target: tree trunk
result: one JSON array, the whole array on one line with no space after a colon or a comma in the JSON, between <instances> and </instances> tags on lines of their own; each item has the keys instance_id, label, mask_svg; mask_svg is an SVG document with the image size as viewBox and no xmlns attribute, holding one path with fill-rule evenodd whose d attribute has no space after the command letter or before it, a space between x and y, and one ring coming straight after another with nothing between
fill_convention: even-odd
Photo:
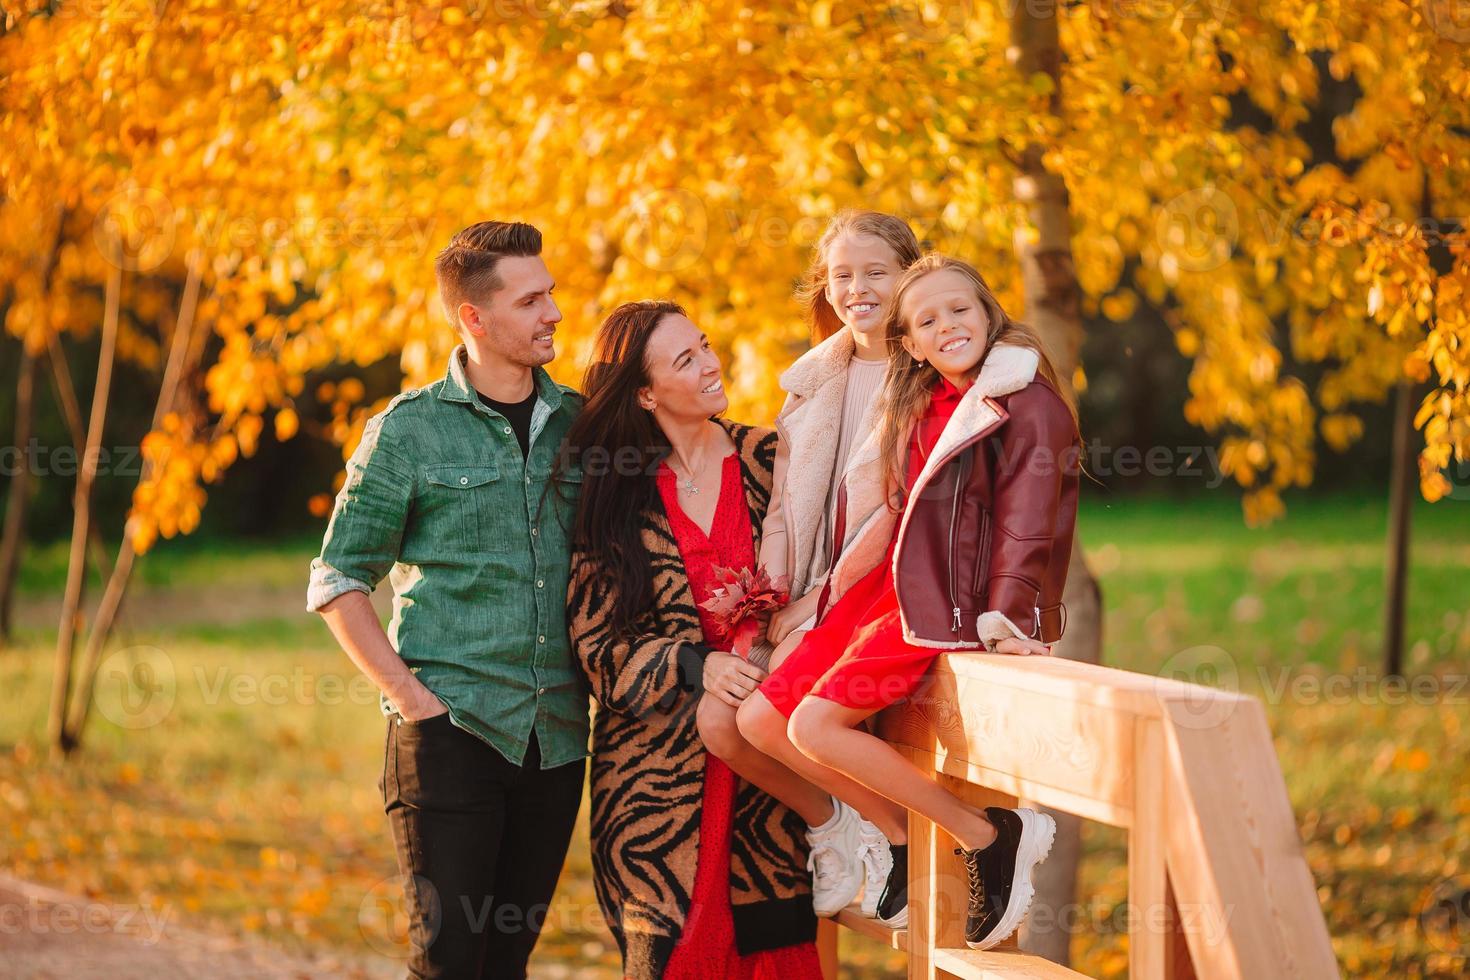
<instances>
[{"instance_id":1,"label":"tree trunk","mask_svg":"<svg viewBox=\"0 0 1470 980\"><path fill-rule=\"evenodd\" d=\"M98 664L124 598L136 555L131 526L125 527L117 558L107 582L82 658L77 687L68 718L67 739L72 748L79 746L88 716ZM184 373L184 366L192 339L200 283L199 262L191 260L168 357L150 429L159 430L166 415L173 410ZM151 465L144 468L140 481L147 479L151 473Z\"/></svg>"},{"instance_id":2,"label":"tree trunk","mask_svg":"<svg viewBox=\"0 0 1470 980\"><path fill-rule=\"evenodd\" d=\"M53 369L52 381L58 403L61 407L78 460L82 458L85 451L86 435L81 413L65 355L58 336L53 332L48 334L48 355ZM98 527L90 523L88 543L92 559L102 576L110 575L110 561Z\"/></svg>"},{"instance_id":3,"label":"tree trunk","mask_svg":"<svg viewBox=\"0 0 1470 980\"><path fill-rule=\"evenodd\" d=\"M11 478L0 546L0 646L8 645L12 637L12 609L13 595L25 533L25 518L30 496L32 479L31 464L27 451L31 436L34 413L34 391L39 362L27 345L23 351L19 372L17 392L14 446L17 453L16 468Z\"/></svg>"},{"instance_id":4,"label":"tree trunk","mask_svg":"<svg viewBox=\"0 0 1470 980\"><path fill-rule=\"evenodd\" d=\"M18 379L14 447L20 458L12 478L4 521L3 535L0 539L0 645L8 644L11 638L13 597L25 535L25 521L32 481L31 461L27 452L31 440L34 420L34 396L40 360L22 337L23 349ZM65 208L58 208L55 233L43 260L39 280L44 316L57 257L63 237L66 214Z\"/></svg>"},{"instance_id":5,"label":"tree trunk","mask_svg":"<svg viewBox=\"0 0 1470 980\"><path fill-rule=\"evenodd\" d=\"M1408 552L1414 491L1413 477L1417 471L1415 466L1412 383L1401 380L1395 387L1395 405L1390 485L1385 592L1386 596L1384 632L1384 672L1386 676L1401 676L1403 671L1403 640L1408 570Z\"/></svg>"},{"instance_id":6,"label":"tree trunk","mask_svg":"<svg viewBox=\"0 0 1470 980\"><path fill-rule=\"evenodd\" d=\"M1025 319L1039 334L1064 386L1070 391L1084 335L1080 309L1080 289L1075 272L1070 243L1071 222L1065 182L1044 167L1042 146L1033 144L1022 152L1014 185L1017 199L1027 206L1034 237L1018 232L1014 245L1023 280ZM1047 810L1057 820L1057 834L1050 858L1039 867L1035 876L1036 901L1052 910L1047 929L1023 929L1021 947L1065 966L1069 961L1069 934L1060 924L1073 919L1064 913L1075 902L1081 821L1073 815ZM1094 663L1101 660L1102 612L1100 587L1087 564L1078 536L1074 542L1063 600L1067 610L1066 633L1053 649L1056 656ZM1019 3L1012 6L1010 60L1025 76L1044 71L1059 85L1061 54L1054 4L1037 7ZM1060 114L1060 90L1054 87L1051 111Z\"/></svg>"},{"instance_id":7,"label":"tree trunk","mask_svg":"<svg viewBox=\"0 0 1470 980\"><path fill-rule=\"evenodd\" d=\"M86 552L91 520L91 490L95 480L108 403L120 313L121 266L114 264L109 271L96 381L92 400L89 426L74 493L74 519L66 583L59 625L52 693L48 722L48 734L53 753L64 756L70 749L65 724L73 654L86 575Z\"/></svg>"}]
</instances>

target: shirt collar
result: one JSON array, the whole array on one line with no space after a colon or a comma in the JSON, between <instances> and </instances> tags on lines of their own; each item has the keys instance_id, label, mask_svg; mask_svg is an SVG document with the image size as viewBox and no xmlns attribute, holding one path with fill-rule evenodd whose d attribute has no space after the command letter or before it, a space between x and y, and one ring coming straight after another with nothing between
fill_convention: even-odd
<instances>
[{"instance_id":1,"label":"shirt collar","mask_svg":"<svg viewBox=\"0 0 1470 980\"><path fill-rule=\"evenodd\" d=\"M478 401L477 394L468 382L465 366L467 355L466 345L460 343L450 355L446 377L438 396L442 401L470 403ZM550 410L555 411L560 407L562 396L561 388L542 367L533 367L533 380L539 400L546 403Z\"/></svg>"},{"instance_id":2,"label":"shirt collar","mask_svg":"<svg viewBox=\"0 0 1470 980\"><path fill-rule=\"evenodd\" d=\"M933 390L932 400L939 402L957 402L963 398L965 392L958 388L944 376L940 375L937 384Z\"/></svg>"}]
</instances>

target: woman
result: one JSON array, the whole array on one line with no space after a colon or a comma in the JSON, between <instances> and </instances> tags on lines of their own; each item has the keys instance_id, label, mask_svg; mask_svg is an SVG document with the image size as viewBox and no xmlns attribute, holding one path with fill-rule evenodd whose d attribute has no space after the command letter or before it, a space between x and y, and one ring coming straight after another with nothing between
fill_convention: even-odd
<instances>
[{"instance_id":1,"label":"woman","mask_svg":"<svg viewBox=\"0 0 1470 980\"><path fill-rule=\"evenodd\" d=\"M754 567L771 486L776 434L715 417L727 408L718 356L676 303L642 302L619 306L599 330L584 390L587 404L566 438L584 481L574 529L568 616L573 647L599 706L593 728L591 838L595 883L601 907L623 952L625 976L639 978L713 976L819 978L804 820L784 803L736 776L700 742L696 718L702 698L741 699L755 689L766 672L729 653L699 603L710 596L716 567ZM826 796L772 759L759 781L788 802Z\"/></svg>"}]
</instances>

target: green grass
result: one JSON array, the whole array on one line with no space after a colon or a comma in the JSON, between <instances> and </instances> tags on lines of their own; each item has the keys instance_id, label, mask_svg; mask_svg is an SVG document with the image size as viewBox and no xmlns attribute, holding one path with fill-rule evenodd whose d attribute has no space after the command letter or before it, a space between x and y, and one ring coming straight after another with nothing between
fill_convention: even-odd
<instances>
[{"instance_id":1,"label":"green grass","mask_svg":"<svg viewBox=\"0 0 1470 980\"><path fill-rule=\"evenodd\" d=\"M302 612L306 568L316 541L165 543L141 561L125 629L107 661L84 751L70 764L53 764L42 747L55 627L48 617L65 577L65 549L54 545L31 552L23 569L18 644L0 655L0 867L13 874L111 900L148 903L195 927L264 936L277 943L367 956L395 948L372 900L396 871L377 788L384 728L375 700L317 619ZM1382 503L1365 497L1298 501L1284 521L1264 530L1245 529L1236 502L1219 494L1187 502L1155 500L1086 501L1079 524L1088 559L1104 587L1107 662L1130 669L1202 677L1201 664L1264 700L1308 856L1345 974L1356 976L1458 976L1465 967L1463 933L1420 922L1431 889L1470 873L1470 689L1451 689L1470 664L1470 509L1455 500L1415 510L1406 646L1410 671L1441 686L1421 703L1391 704L1373 676L1380 658L1385 517ZM617 953L597 911L591 887L584 813L537 961L545 975L617 976ZM1122 976L1127 942L1112 915L1127 897L1123 837L1108 828L1088 826L1082 897L1090 924L1073 939L1077 966L1092 975ZM897 969L902 959L845 936L844 957L855 977ZM166 711L149 712L118 700L126 676L145 679ZM1337 675L1351 679L1343 697L1314 697L1303 682Z\"/></svg>"},{"instance_id":2,"label":"green grass","mask_svg":"<svg viewBox=\"0 0 1470 980\"><path fill-rule=\"evenodd\" d=\"M306 568L321 546L319 537L302 537L257 541L215 541L191 537L160 541L151 552L136 559L133 582L143 588L189 588L207 582L213 587L300 588L304 597ZM60 593L66 581L70 544L61 540L27 548L18 579L18 591L22 594ZM116 553L116 542L108 543L109 561ZM95 573L90 578L90 584L101 584Z\"/></svg>"}]
</instances>

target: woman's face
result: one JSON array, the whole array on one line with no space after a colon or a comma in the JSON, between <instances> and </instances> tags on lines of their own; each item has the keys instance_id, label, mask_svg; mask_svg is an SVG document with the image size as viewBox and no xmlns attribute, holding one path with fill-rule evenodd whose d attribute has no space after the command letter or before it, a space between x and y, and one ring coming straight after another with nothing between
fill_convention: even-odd
<instances>
[{"instance_id":1,"label":"woman's face","mask_svg":"<svg viewBox=\"0 0 1470 980\"><path fill-rule=\"evenodd\" d=\"M901 271L897 254L883 239L871 234L848 233L840 235L827 249L827 276L826 297L841 321L853 331L868 335L882 327L882 306L891 295L897 276Z\"/></svg>"},{"instance_id":2,"label":"woman's face","mask_svg":"<svg viewBox=\"0 0 1470 980\"><path fill-rule=\"evenodd\" d=\"M704 334L684 315L670 314L663 317L649 338L645 353L645 369L650 383L639 391L640 405L660 415L679 420L705 419L724 411L729 406L722 380L720 360Z\"/></svg>"}]
</instances>

